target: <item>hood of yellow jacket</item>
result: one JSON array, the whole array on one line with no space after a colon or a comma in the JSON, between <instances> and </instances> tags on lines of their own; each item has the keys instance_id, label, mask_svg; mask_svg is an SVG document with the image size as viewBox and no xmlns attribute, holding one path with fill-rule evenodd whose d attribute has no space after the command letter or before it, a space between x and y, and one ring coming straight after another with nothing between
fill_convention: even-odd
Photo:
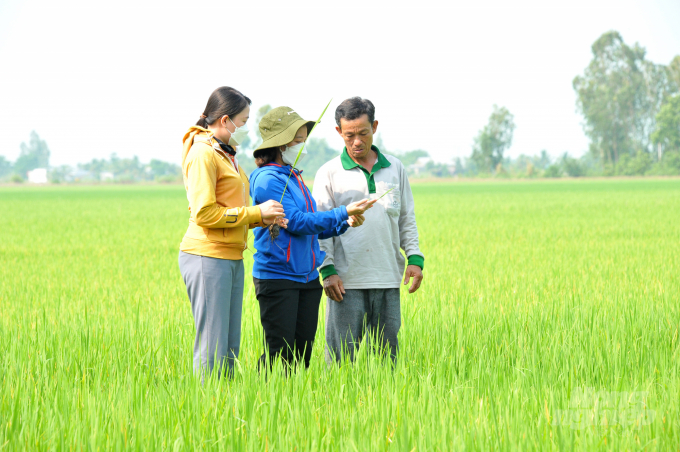
<instances>
[{"instance_id":1,"label":"hood of yellow jacket","mask_svg":"<svg viewBox=\"0 0 680 452\"><path fill-rule=\"evenodd\" d=\"M215 134L209 130L196 125L190 127L183 137L182 169L184 169L186 158L194 143L198 141L202 142L211 147L216 151L226 156L227 155L222 149L217 141L212 139ZM238 146L230 146L237 152L238 152Z\"/></svg>"},{"instance_id":2,"label":"hood of yellow jacket","mask_svg":"<svg viewBox=\"0 0 680 452\"><path fill-rule=\"evenodd\" d=\"M203 141L209 144L210 142L210 138L214 134L209 130L196 125L190 127L183 137L182 169L184 168L184 164L187 156L191 148L196 140L196 137L200 135L202 139L199 141Z\"/></svg>"}]
</instances>

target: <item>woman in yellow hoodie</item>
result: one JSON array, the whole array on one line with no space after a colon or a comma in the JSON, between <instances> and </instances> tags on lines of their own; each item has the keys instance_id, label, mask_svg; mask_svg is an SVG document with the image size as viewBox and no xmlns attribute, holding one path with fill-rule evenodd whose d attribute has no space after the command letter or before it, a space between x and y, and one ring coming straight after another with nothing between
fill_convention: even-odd
<instances>
[{"instance_id":1,"label":"woman in yellow hoodie","mask_svg":"<svg viewBox=\"0 0 680 452\"><path fill-rule=\"evenodd\" d=\"M196 330L194 349L194 369L203 375L218 367L220 376L224 373L232 374L234 361L238 356L240 344L242 303L244 279L243 252L247 246L248 229L277 222L285 228L283 208L279 202L270 200L256 206L249 206L249 179L238 163L234 147L240 144L247 135L247 125L251 100L232 87L220 87L213 92L197 124L189 128L183 139L183 175L190 211L189 227L180 245L179 265L191 304Z\"/></svg>"}]
</instances>

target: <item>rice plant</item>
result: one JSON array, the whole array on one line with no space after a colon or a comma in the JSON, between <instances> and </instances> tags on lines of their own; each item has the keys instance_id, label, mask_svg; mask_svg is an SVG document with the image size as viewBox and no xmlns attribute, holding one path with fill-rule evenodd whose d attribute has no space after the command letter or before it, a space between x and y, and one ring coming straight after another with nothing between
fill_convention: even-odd
<instances>
[{"instance_id":1,"label":"rice plant","mask_svg":"<svg viewBox=\"0 0 680 452\"><path fill-rule=\"evenodd\" d=\"M403 291L399 358L394 370L362 347L355 364L328 368L323 359L325 299L311 367L286 376L281 369L264 378L255 368L263 343L259 312L249 273L246 277L241 353L234 380L207 380L204 385L192 373L193 320L177 264L178 246L189 219L182 186L0 187L0 450L250 450L254 451L325 450L371 451L376 450L677 450L680 389L678 336L680 279L680 179L661 180L607 180L474 183L425 183L413 185L422 250L426 256L423 287L413 295ZM252 254L245 252L246 270L252 266Z\"/></svg>"}]
</instances>

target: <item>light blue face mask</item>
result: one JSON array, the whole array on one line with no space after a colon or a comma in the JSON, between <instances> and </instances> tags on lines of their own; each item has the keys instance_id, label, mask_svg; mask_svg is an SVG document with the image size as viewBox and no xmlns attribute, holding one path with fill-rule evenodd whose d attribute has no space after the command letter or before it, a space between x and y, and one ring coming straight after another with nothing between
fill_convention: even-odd
<instances>
[{"instance_id":1,"label":"light blue face mask","mask_svg":"<svg viewBox=\"0 0 680 452\"><path fill-rule=\"evenodd\" d=\"M297 163L299 164L301 160L305 157L307 153L307 148L306 150L305 142L289 147L285 147L287 148L282 152L282 158L283 162L289 165L294 165L298 154L303 146L305 146L300 155L300 157Z\"/></svg>"},{"instance_id":2,"label":"light blue face mask","mask_svg":"<svg viewBox=\"0 0 680 452\"><path fill-rule=\"evenodd\" d=\"M240 127L236 127L234 123L228 118L235 128L234 132L231 132L231 135L228 144L233 146L237 146L244 142L249 133L249 129L248 129L246 124Z\"/></svg>"}]
</instances>

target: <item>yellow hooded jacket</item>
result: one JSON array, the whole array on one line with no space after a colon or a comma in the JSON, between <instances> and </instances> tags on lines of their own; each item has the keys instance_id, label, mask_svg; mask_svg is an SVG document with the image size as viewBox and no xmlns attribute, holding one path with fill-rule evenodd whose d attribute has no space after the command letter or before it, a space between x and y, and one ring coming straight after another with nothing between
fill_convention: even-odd
<instances>
[{"instance_id":1,"label":"yellow hooded jacket","mask_svg":"<svg viewBox=\"0 0 680 452\"><path fill-rule=\"evenodd\" d=\"M189 203L190 219L187 231L180 245L180 250L186 253L223 259L236 260L243 259L243 251L247 246L247 236L249 227L262 226L261 212L258 206L249 206L249 181L242 168L237 169L213 137L213 133L198 126L191 126L183 139L183 155L182 159L183 177Z\"/></svg>"}]
</instances>

